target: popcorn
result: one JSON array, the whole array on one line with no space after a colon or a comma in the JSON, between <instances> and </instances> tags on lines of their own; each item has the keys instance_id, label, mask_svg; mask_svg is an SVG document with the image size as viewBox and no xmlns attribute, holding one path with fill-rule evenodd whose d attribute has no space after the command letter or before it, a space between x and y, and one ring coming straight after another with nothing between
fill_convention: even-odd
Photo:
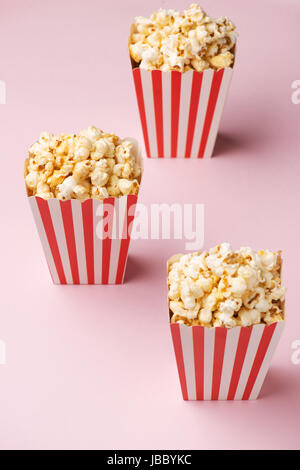
<instances>
[{"instance_id":1,"label":"popcorn","mask_svg":"<svg viewBox=\"0 0 300 470\"><path fill-rule=\"evenodd\" d=\"M76 135L61 134L57 136L43 132L37 142L30 147L29 156L25 165L25 180L28 196L35 195L46 199L57 198L62 200L73 199L84 200L90 198L96 198L102 200L108 197L119 197L125 195L138 193L141 176L141 168L137 160L132 142L128 140L123 140L113 134L108 134L92 126Z\"/></svg>"},{"instance_id":2,"label":"popcorn","mask_svg":"<svg viewBox=\"0 0 300 470\"><path fill-rule=\"evenodd\" d=\"M124 195L133 194L137 194L138 184L137 180L133 180L133 181L126 179L119 179L118 182L119 188L122 194L123 193Z\"/></svg>"},{"instance_id":3,"label":"popcorn","mask_svg":"<svg viewBox=\"0 0 300 470\"><path fill-rule=\"evenodd\" d=\"M26 175L25 179L26 185L30 190L35 190L37 186L39 179L39 175L37 171L31 171Z\"/></svg>"},{"instance_id":4,"label":"popcorn","mask_svg":"<svg viewBox=\"0 0 300 470\"><path fill-rule=\"evenodd\" d=\"M168 292L171 323L184 323L188 325L200 325L208 327L215 327L219 326L230 328L237 326L249 326L260 323L267 324L284 320L284 307L285 289L281 285L281 259L280 254L269 250L262 250L255 252L246 246L234 251L228 243L223 243L207 251L185 255L178 255L169 262L168 283Z\"/></svg>"},{"instance_id":5,"label":"popcorn","mask_svg":"<svg viewBox=\"0 0 300 470\"><path fill-rule=\"evenodd\" d=\"M208 59L210 64L215 69L219 69L229 67L233 62L233 58L234 58L233 54L228 51L227 51L215 56Z\"/></svg>"},{"instance_id":6,"label":"popcorn","mask_svg":"<svg viewBox=\"0 0 300 470\"><path fill-rule=\"evenodd\" d=\"M210 17L196 4L192 4L189 9L181 13L175 10L167 10L161 9L153 13L150 18L136 17L129 40L129 49L132 60L141 68L148 70L160 69L165 72L172 70L183 72L193 69L200 72L210 68L217 70L226 67L232 67L234 60L234 50L237 35L233 24L226 16L215 19Z\"/></svg>"},{"instance_id":7,"label":"popcorn","mask_svg":"<svg viewBox=\"0 0 300 470\"><path fill-rule=\"evenodd\" d=\"M231 278L230 281L231 289L232 293L238 296L242 296L245 292L247 289L247 284L244 278L240 277L241 278L236 277L238 278Z\"/></svg>"},{"instance_id":8,"label":"popcorn","mask_svg":"<svg viewBox=\"0 0 300 470\"><path fill-rule=\"evenodd\" d=\"M242 308L239 313L239 317L241 321L241 325L244 326L252 326L252 325L261 323L261 315L259 310L253 309L249 310L244 308Z\"/></svg>"},{"instance_id":9,"label":"popcorn","mask_svg":"<svg viewBox=\"0 0 300 470\"><path fill-rule=\"evenodd\" d=\"M91 181L94 186L98 186L100 187L105 186L109 178L109 177L108 173L107 173L102 170L98 168L94 168L96 169L91 173Z\"/></svg>"},{"instance_id":10,"label":"popcorn","mask_svg":"<svg viewBox=\"0 0 300 470\"><path fill-rule=\"evenodd\" d=\"M83 146L78 146L75 150L74 155L74 159L77 161L81 161L87 159L89 156L90 152L88 148Z\"/></svg>"},{"instance_id":11,"label":"popcorn","mask_svg":"<svg viewBox=\"0 0 300 470\"><path fill-rule=\"evenodd\" d=\"M199 315L199 319L202 325L203 324L210 324L212 320L212 313L210 309L206 308L202 308L200 311ZM182 321L184 320L179 320Z\"/></svg>"},{"instance_id":12,"label":"popcorn","mask_svg":"<svg viewBox=\"0 0 300 470\"><path fill-rule=\"evenodd\" d=\"M99 139L95 144L95 150L92 154L92 159L94 160L98 160L106 155L106 156L110 155L114 156L114 147L113 143L110 142L105 139Z\"/></svg>"},{"instance_id":13,"label":"popcorn","mask_svg":"<svg viewBox=\"0 0 300 470\"><path fill-rule=\"evenodd\" d=\"M56 186L57 187L64 181L65 177L59 170L55 170L51 176L47 179L47 183L50 185L51 189L51 190L55 190Z\"/></svg>"},{"instance_id":14,"label":"popcorn","mask_svg":"<svg viewBox=\"0 0 300 470\"><path fill-rule=\"evenodd\" d=\"M209 68L209 64L206 60L199 58L201 59L193 59L191 60L191 64L194 69L199 72L201 72Z\"/></svg>"},{"instance_id":15,"label":"popcorn","mask_svg":"<svg viewBox=\"0 0 300 470\"><path fill-rule=\"evenodd\" d=\"M86 179L89 175L92 168L91 161L87 160L84 161L76 163L73 171L73 175L76 181L81 181Z\"/></svg>"},{"instance_id":16,"label":"popcorn","mask_svg":"<svg viewBox=\"0 0 300 470\"><path fill-rule=\"evenodd\" d=\"M84 136L85 137L92 142L94 142L98 140L101 137L102 131L93 126L89 126L87 130L83 130L80 132L80 136Z\"/></svg>"},{"instance_id":17,"label":"popcorn","mask_svg":"<svg viewBox=\"0 0 300 470\"><path fill-rule=\"evenodd\" d=\"M59 184L57 188L58 190L57 194L57 198L60 199L64 200L71 199L73 195L73 191L77 184L76 180L73 176L69 176L60 184Z\"/></svg>"},{"instance_id":18,"label":"popcorn","mask_svg":"<svg viewBox=\"0 0 300 470\"><path fill-rule=\"evenodd\" d=\"M74 187L73 192L77 199L84 200L88 199L89 198L90 190L90 183L86 181L85 181L81 183L83 184L78 184Z\"/></svg>"},{"instance_id":19,"label":"popcorn","mask_svg":"<svg viewBox=\"0 0 300 470\"><path fill-rule=\"evenodd\" d=\"M108 186L107 189L110 195L115 197L119 197L121 193L119 186L119 178L116 176L114 175L109 178Z\"/></svg>"}]
</instances>

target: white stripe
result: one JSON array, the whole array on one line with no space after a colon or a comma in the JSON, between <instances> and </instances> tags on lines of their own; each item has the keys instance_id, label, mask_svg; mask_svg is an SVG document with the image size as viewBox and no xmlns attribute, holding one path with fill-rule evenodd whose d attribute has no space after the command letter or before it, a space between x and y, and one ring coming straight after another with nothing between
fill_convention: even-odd
<instances>
[{"instance_id":1,"label":"white stripe","mask_svg":"<svg viewBox=\"0 0 300 470\"><path fill-rule=\"evenodd\" d=\"M128 255L130 243L129 243L127 255L124 265L124 268L121 282L123 285L124 281L126 270L128 258Z\"/></svg>"},{"instance_id":2,"label":"white stripe","mask_svg":"<svg viewBox=\"0 0 300 470\"><path fill-rule=\"evenodd\" d=\"M109 275L108 284L115 284L118 265L120 248L122 240L124 220L126 214L127 200L128 196L124 196L118 199L115 199L114 213L113 222L113 226L115 233L116 238L112 238L110 258Z\"/></svg>"},{"instance_id":3,"label":"white stripe","mask_svg":"<svg viewBox=\"0 0 300 470\"><path fill-rule=\"evenodd\" d=\"M188 400L196 400L196 394L195 371L194 355L193 344L193 328L180 323L180 332L184 364L186 381L187 389Z\"/></svg>"},{"instance_id":4,"label":"white stripe","mask_svg":"<svg viewBox=\"0 0 300 470\"><path fill-rule=\"evenodd\" d=\"M180 105L179 112L178 140L177 151L177 158L184 158L185 154L186 141L188 125L189 117L189 113L191 94L193 75L193 71L189 71L182 74L181 81Z\"/></svg>"},{"instance_id":5,"label":"white stripe","mask_svg":"<svg viewBox=\"0 0 300 470\"><path fill-rule=\"evenodd\" d=\"M249 398L251 400L256 399L260 391L270 366L271 361L279 341L283 331L285 324L284 320L277 324L274 332L269 346L262 364L256 380Z\"/></svg>"},{"instance_id":6,"label":"white stripe","mask_svg":"<svg viewBox=\"0 0 300 470\"><path fill-rule=\"evenodd\" d=\"M48 204L51 216L56 238L57 243L64 272L67 284L73 284L73 281L69 257L64 229L62 216L60 206L60 201L54 198L48 200Z\"/></svg>"},{"instance_id":7,"label":"white stripe","mask_svg":"<svg viewBox=\"0 0 300 470\"><path fill-rule=\"evenodd\" d=\"M150 71L140 69L142 87L143 91L144 102L146 118L148 134L149 145L150 149L150 157L157 157L157 143L156 134L155 117L153 95L152 76Z\"/></svg>"},{"instance_id":8,"label":"white stripe","mask_svg":"<svg viewBox=\"0 0 300 470\"><path fill-rule=\"evenodd\" d=\"M124 264L124 268L122 277L122 281L121 281L123 284L125 275L127 263L129 250L130 244L130 240L129 242L127 256ZM131 229L129 229L129 237L131 237L131 233L133 224L134 224L134 219L131 223ZM124 217L127 216L127 211L124 216ZM131 206L131 210L132 212L132 207L134 206Z\"/></svg>"},{"instance_id":9,"label":"white stripe","mask_svg":"<svg viewBox=\"0 0 300 470\"><path fill-rule=\"evenodd\" d=\"M93 198L93 212L94 242L94 280L95 284L101 284L102 280L102 257L103 235L103 210L104 206L103 202Z\"/></svg>"},{"instance_id":10,"label":"white stripe","mask_svg":"<svg viewBox=\"0 0 300 470\"><path fill-rule=\"evenodd\" d=\"M234 399L237 400L241 400L243 396L244 392L252 367L257 351L264 328L263 324L253 325L253 328L247 350L239 382Z\"/></svg>"},{"instance_id":11,"label":"white stripe","mask_svg":"<svg viewBox=\"0 0 300 470\"><path fill-rule=\"evenodd\" d=\"M216 105L210 129L204 154L204 158L211 158L216 139L217 134L219 129L220 122L226 98L228 94L229 86L231 81L233 69L231 68L225 68Z\"/></svg>"},{"instance_id":12,"label":"white stripe","mask_svg":"<svg viewBox=\"0 0 300 470\"><path fill-rule=\"evenodd\" d=\"M213 368L214 354L215 329L216 328L204 328L204 400L211 400Z\"/></svg>"},{"instance_id":13,"label":"white stripe","mask_svg":"<svg viewBox=\"0 0 300 470\"><path fill-rule=\"evenodd\" d=\"M195 128L193 143L191 151L191 158L197 158L200 144L204 125L206 115L207 107L211 89L213 74L213 70L205 70L203 73L202 83L201 87L199 104L198 109L196 121Z\"/></svg>"},{"instance_id":14,"label":"white stripe","mask_svg":"<svg viewBox=\"0 0 300 470\"><path fill-rule=\"evenodd\" d=\"M131 235L135 222L135 218L136 208L138 203L138 199L137 199L135 204L130 206L130 208L128 211L129 216L133 216L133 218L130 223L129 226L128 230L129 236L129 240L127 256L124 265L124 267L122 279L122 284L124 281L124 280L127 264L130 246L131 240Z\"/></svg>"},{"instance_id":15,"label":"white stripe","mask_svg":"<svg viewBox=\"0 0 300 470\"><path fill-rule=\"evenodd\" d=\"M71 201L73 217L74 231L76 247L78 266L80 284L88 284L87 277L87 271L85 251L84 236L83 228L82 211L82 202L73 198Z\"/></svg>"},{"instance_id":16,"label":"white stripe","mask_svg":"<svg viewBox=\"0 0 300 470\"><path fill-rule=\"evenodd\" d=\"M171 151L171 80L172 74L167 72L162 72L162 85L163 107L163 119L164 141L164 157L170 157Z\"/></svg>"},{"instance_id":17,"label":"white stripe","mask_svg":"<svg viewBox=\"0 0 300 470\"><path fill-rule=\"evenodd\" d=\"M235 327L227 330L226 342L225 347L223 364L219 395L219 400L226 400L228 395L229 388L231 380L236 353L241 327Z\"/></svg>"},{"instance_id":18,"label":"white stripe","mask_svg":"<svg viewBox=\"0 0 300 470\"><path fill-rule=\"evenodd\" d=\"M43 249L54 283L56 284L60 284L59 278L57 272L54 261L48 241L45 231L43 223L41 217L37 204L35 196L28 197L31 208L35 222L40 238Z\"/></svg>"}]
</instances>

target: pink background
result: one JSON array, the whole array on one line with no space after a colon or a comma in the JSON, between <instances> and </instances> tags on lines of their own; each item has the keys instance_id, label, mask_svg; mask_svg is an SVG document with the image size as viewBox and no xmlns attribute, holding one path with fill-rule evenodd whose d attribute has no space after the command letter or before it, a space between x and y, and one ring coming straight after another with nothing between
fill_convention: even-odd
<instances>
[{"instance_id":1,"label":"pink background","mask_svg":"<svg viewBox=\"0 0 300 470\"><path fill-rule=\"evenodd\" d=\"M144 182L140 202L205 203L205 248L227 240L235 247L249 245L255 248L283 249L284 258L284 282L288 286L287 301L288 323L259 400L255 402L182 402L167 318L166 304L165 261L172 254L184 250L184 241L135 241L131 247L125 286L52 286L24 191L22 170L27 149L42 130L72 132L93 124L122 136L131 135L142 139L127 51L127 37L130 23L135 15L147 15L160 6L184 9L190 1L164 0L106 2L98 0L72 1L0 0L0 78L7 84L7 104L0 107L1 186L1 257L0 338L7 343L7 364L0 367L0 447L4 449L28 448L108 448L208 449L299 448L300 390L300 367L291 363L291 342L300 338L300 324L297 299L299 292L297 269L300 263L299 236L299 139L300 107L291 103L291 83L299 78L300 5L298 0L258 0L245 4L239 0L202 0L203 7L212 15L228 15L236 24L240 34L237 63L216 149L216 158L205 161L146 161Z\"/></svg>"}]
</instances>

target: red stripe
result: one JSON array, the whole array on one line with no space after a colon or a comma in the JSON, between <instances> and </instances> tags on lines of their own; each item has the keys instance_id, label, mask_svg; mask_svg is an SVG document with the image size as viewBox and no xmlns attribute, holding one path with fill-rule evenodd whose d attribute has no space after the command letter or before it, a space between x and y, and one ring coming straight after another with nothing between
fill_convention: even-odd
<instances>
[{"instance_id":1,"label":"red stripe","mask_svg":"<svg viewBox=\"0 0 300 470\"><path fill-rule=\"evenodd\" d=\"M216 327L215 330L214 356L213 367L212 390L211 397L212 400L218 400L223 366L224 355L227 333L227 329L223 327Z\"/></svg>"},{"instance_id":2,"label":"red stripe","mask_svg":"<svg viewBox=\"0 0 300 470\"><path fill-rule=\"evenodd\" d=\"M190 103L189 116L187 135L186 139L185 158L190 158L194 135L196 120L199 102L201 88L203 76L203 72L198 72L194 71L193 74Z\"/></svg>"},{"instance_id":3,"label":"red stripe","mask_svg":"<svg viewBox=\"0 0 300 470\"><path fill-rule=\"evenodd\" d=\"M80 283L79 279L79 275L77 257L75 237L73 219L72 212L71 199L66 201L60 201L60 205L62 216L64 228L67 247L72 275L74 285Z\"/></svg>"},{"instance_id":4,"label":"red stripe","mask_svg":"<svg viewBox=\"0 0 300 470\"><path fill-rule=\"evenodd\" d=\"M47 238L51 251L57 272L59 278L60 284L66 284L66 280L64 271L61 259L57 242L54 228L51 215L48 204L48 201L36 196L36 201L41 217L44 227Z\"/></svg>"},{"instance_id":5,"label":"red stripe","mask_svg":"<svg viewBox=\"0 0 300 470\"><path fill-rule=\"evenodd\" d=\"M192 326L193 340L194 355L195 371L196 395L196 400L203 400L204 396L204 327L200 326Z\"/></svg>"},{"instance_id":6,"label":"red stripe","mask_svg":"<svg viewBox=\"0 0 300 470\"><path fill-rule=\"evenodd\" d=\"M145 145L147 157L151 157L150 152L149 140L147 127L147 123L145 109L144 99L143 94L143 90L140 72L140 68L137 68L133 70L133 76L135 87L136 94L139 110L140 117Z\"/></svg>"},{"instance_id":7,"label":"red stripe","mask_svg":"<svg viewBox=\"0 0 300 470\"><path fill-rule=\"evenodd\" d=\"M88 284L94 284L94 255L93 232L93 199L89 199L82 203L82 214L84 235L86 262L87 272Z\"/></svg>"},{"instance_id":8,"label":"red stripe","mask_svg":"<svg viewBox=\"0 0 300 470\"><path fill-rule=\"evenodd\" d=\"M242 400L248 400L252 391L254 385L259 372L266 353L272 338L274 331L276 327L276 323L274 323L265 327L263 332L257 352L254 360L247 384L245 388Z\"/></svg>"},{"instance_id":9,"label":"red stripe","mask_svg":"<svg viewBox=\"0 0 300 470\"><path fill-rule=\"evenodd\" d=\"M102 253L102 284L108 284L109 278L110 257L111 253L112 236L114 213L114 207L115 201L113 197L103 199L104 208L103 217L103 230Z\"/></svg>"},{"instance_id":10,"label":"red stripe","mask_svg":"<svg viewBox=\"0 0 300 470\"><path fill-rule=\"evenodd\" d=\"M157 157L164 157L164 144L163 133L164 135L163 126L163 111L162 88L162 72L159 70L153 70L152 73L153 99L154 103L155 117L156 130L157 144Z\"/></svg>"},{"instance_id":11,"label":"red stripe","mask_svg":"<svg viewBox=\"0 0 300 470\"><path fill-rule=\"evenodd\" d=\"M252 331L252 327L241 327L240 333L238 342L232 374L228 393L227 400L234 400L239 381L247 350L251 335Z\"/></svg>"},{"instance_id":12,"label":"red stripe","mask_svg":"<svg viewBox=\"0 0 300 470\"><path fill-rule=\"evenodd\" d=\"M124 222L122 239L120 247L118 266L116 276L116 281L115 279L116 284L122 283L125 268L126 264L129 246L130 240L130 236L133 222L134 218L135 208L137 201L137 197L138 196L134 195L127 196L127 201L126 214Z\"/></svg>"},{"instance_id":13,"label":"red stripe","mask_svg":"<svg viewBox=\"0 0 300 470\"><path fill-rule=\"evenodd\" d=\"M179 116L180 102L181 84L181 80L182 74L177 71L172 71L171 74L171 157L176 159L177 155L178 136Z\"/></svg>"},{"instance_id":14,"label":"red stripe","mask_svg":"<svg viewBox=\"0 0 300 470\"><path fill-rule=\"evenodd\" d=\"M206 114L200 145L198 154L198 158L203 158L208 138L215 109L217 101L222 80L224 72L224 68L214 72L210 93Z\"/></svg>"},{"instance_id":15,"label":"red stripe","mask_svg":"<svg viewBox=\"0 0 300 470\"><path fill-rule=\"evenodd\" d=\"M171 331L174 349L176 360L179 376L181 387L183 398L184 400L188 400L188 397L186 381L185 370L183 356L181 339L180 332L180 325L175 323L174 324L170 324Z\"/></svg>"}]
</instances>

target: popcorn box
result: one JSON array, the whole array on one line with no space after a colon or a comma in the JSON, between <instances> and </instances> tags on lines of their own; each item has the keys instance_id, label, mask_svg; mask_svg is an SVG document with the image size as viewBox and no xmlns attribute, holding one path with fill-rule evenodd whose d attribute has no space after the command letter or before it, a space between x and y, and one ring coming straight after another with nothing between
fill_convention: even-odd
<instances>
[{"instance_id":1,"label":"popcorn box","mask_svg":"<svg viewBox=\"0 0 300 470\"><path fill-rule=\"evenodd\" d=\"M55 198L46 200L36 196L28 197L53 282L57 284L119 284L123 283L130 241L131 230L134 219L135 209L137 201L137 195L129 195L118 198L110 197L103 200L89 199L82 201L75 199L62 201ZM139 152L137 158L142 167L142 160ZM131 139L136 146L138 144Z\"/></svg>"},{"instance_id":2,"label":"popcorn box","mask_svg":"<svg viewBox=\"0 0 300 470\"><path fill-rule=\"evenodd\" d=\"M258 324L251 327L234 327L230 329L223 327L208 328L199 325L189 326L177 323L170 324L170 328L182 393L183 400L255 400L259 394L270 365L273 356L285 325L285 320L270 325Z\"/></svg>"},{"instance_id":3,"label":"popcorn box","mask_svg":"<svg viewBox=\"0 0 300 470\"><path fill-rule=\"evenodd\" d=\"M211 69L200 72L192 70L183 73L176 71L163 72L159 70L148 71L135 67L132 61L133 70L132 71L147 156L151 158L208 158L212 155L225 101L231 80L233 68L224 68L217 71Z\"/></svg>"}]
</instances>

